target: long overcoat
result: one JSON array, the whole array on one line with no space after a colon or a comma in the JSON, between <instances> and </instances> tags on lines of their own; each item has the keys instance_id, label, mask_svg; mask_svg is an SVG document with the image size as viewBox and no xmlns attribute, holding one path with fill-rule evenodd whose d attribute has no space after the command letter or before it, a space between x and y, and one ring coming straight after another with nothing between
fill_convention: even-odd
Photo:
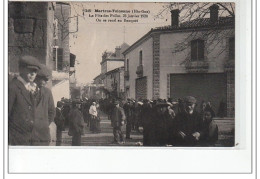
<instances>
[{"instance_id":1,"label":"long overcoat","mask_svg":"<svg viewBox=\"0 0 260 179\"><path fill-rule=\"evenodd\" d=\"M30 94L25 87L23 83L16 78L15 78L10 82L9 86L8 95L8 131L9 145L31 145L31 136L33 128L35 116L35 109L33 103L33 102L30 97Z\"/></svg>"},{"instance_id":2,"label":"long overcoat","mask_svg":"<svg viewBox=\"0 0 260 179\"><path fill-rule=\"evenodd\" d=\"M49 89L45 87L41 87L39 91L38 95L39 100L36 100L35 109L35 119L32 134L32 139L33 145L48 145L48 144L50 140L50 133L49 124L54 121L55 114L56 112L53 98L52 93Z\"/></svg>"},{"instance_id":3,"label":"long overcoat","mask_svg":"<svg viewBox=\"0 0 260 179\"><path fill-rule=\"evenodd\" d=\"M122 121L125 121L126 119L126 118L123 108L119 107L115 107L112 109L111 116L111 123L112 127L118 127L122 126Z\"/></svg>"},{"instance_id":4,"label":"long overcoat","mask_svg":"<svg viewBox=\"0 0 260 179\"><path fill-rule=\"evenodd\" d=\"M83 116L80 110L76 108L75 108L71 110L69 114L70 121L69 130L69 135L73 136L76 135L84 135L84 121Z\"/></svg>"}]
</instances>

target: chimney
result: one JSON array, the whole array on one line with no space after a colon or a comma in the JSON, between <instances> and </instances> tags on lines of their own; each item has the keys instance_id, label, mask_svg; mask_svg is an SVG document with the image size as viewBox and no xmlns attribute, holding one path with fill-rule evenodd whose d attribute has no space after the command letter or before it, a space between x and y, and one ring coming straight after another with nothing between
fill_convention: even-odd
<instances>
[{"instance_id":1,"label":"chimney","mask_svg":"<svg viewBox=\"0 0 260 179\"><path fill-rule=\"evenodd\" d=\"M178 27L179 25L179 11L180 13L179 9L174 9L176 10L171 10L171 26L174 27Z\"/></svg>"},{"instance_id":2,"label":"chimney","mask_svg":"<svg viewBox=\"0 0 260 179\"><path fill-rule=\"evenodd\" d=\"M213 5L209 7L210 11L210 19L211 23L217 23L218 21L218 14L219 6L215 4L213 4Z\"/></svg>"},{"instance_id":3,"label":"chimney","mask_svg":"<svg viewBox=\"0 0 260 179\"><path fill-rule=\"evenodd\" d=\"M121 55L121 47L119 46L115 48L115 53L116 57L120 57Z\"/></svg>"}]
</instances>

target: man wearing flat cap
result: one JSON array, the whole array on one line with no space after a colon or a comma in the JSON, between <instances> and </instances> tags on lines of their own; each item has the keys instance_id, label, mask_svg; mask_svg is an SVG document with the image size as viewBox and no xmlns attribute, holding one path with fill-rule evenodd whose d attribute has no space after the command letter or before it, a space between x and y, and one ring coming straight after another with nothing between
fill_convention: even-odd
<instances>
[{"instance_id":1,"label":"man wearing flat cap","mask_svg":"<svg viewBox=\"0 0 260 179\"><path fill-rule=\"evenodd\" d=\"M19 76L14 78L9 84L8 97L8 121L9 145L32 145L32 132L35 120L35 97L37 90L37 86L34 81L36 77L37 72L40 68L40 64L38 60L34 57L30 56L22 56L19 60Z\"/></svg>"},{"instance_id":2,"label":"man wearing flat cap","mask_svg":"<svg viewBox=\"0 0 260 179\"><path fill-rule=\"evenodd\" d=\"M172 128L176 128L171 131L174 131L173 144L177 146L192 146L197 145L200 139L202 122L202 119L200 115L197 111L195 111L196 102L196 98L195 98L191 96L188 96L183 99L184 105L184 109L177 114L175 118L175 123Z\"/></svg>"},{"instance_id":3,"label":"man wearing flat cap","mask_svg":"<svg viewBox=\"0 0 260 179\"><path fill-rule=\"evenodd\" d=\"M125 143L124 135L123 134L121 128L123 126L126 119L126 117L123 108L122 109L119 105L119 101L114 101L114 108L112 109L111 116L111 124L113 128L114 142L115 143L120 144Z\"/></svg>"},{"instance_id":4,"label":"man wearing flat cap","mask_svg":"<svg viewBox=\"0 0 260 179\"><path fill-rule=\"evenodd\" d=\"M51 72L45 65L41 64L38 73L36 77L35 82L37 85L37 94L35 100L35 118L34 125L32 133L32 145L48 146L51 140L51 139L56 140L56 126L54 122L55 112L56 114L53 97L51 90L46 87L45 86L51 76Z\"/></svg>"}]
</instances>

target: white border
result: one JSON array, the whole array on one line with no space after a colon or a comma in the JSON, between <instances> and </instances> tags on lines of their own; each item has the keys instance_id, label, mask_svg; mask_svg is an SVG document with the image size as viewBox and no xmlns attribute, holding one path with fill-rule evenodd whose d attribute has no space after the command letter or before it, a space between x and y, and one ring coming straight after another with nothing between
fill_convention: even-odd
<instances>
[{"instance_id":1,"label":"white border","mask_svg":"<svg viewBox=\"0 0 260 179\"><path fill-rule=\"evenodd\" d=\"M240 138L242 145L244 140L246 142L241 149L227 149L219 148L212 150L201 149L201 150L192 149L152 148L154 149L141 148L88 147L68 149L64 146L63 149L32 149L35 147L29 147L29 149L13 148L9 150L9 160L10 170L20 173L33 173L32 171L39 173L59 172L72 173L122 173L120 172L128 173L132 172L137 173L155 173L185 173L189 172L196 173L200 172L207 173L246 173L251 172L251 78L251 10L250 0L236 0L236 44L240 50L236 50L236 107L236 120L236 131L239 130ZM8 46L7 29L8 26L7 21L7 1L5 1L5 59L5 73L7 73ZM8 103L7 98L7 79L5 79L5 105L5 138L7 139L7 110ZM5 175L12 178L18 176L7 174L7 149L7 141L5 139ZM35 177L34 175L18 175L26 178ZM208 175L197 175L201 178ZM65 175L65 178L71 176ZM240 117L239 124L237 122Z\"/></svg>"}]
</instances>

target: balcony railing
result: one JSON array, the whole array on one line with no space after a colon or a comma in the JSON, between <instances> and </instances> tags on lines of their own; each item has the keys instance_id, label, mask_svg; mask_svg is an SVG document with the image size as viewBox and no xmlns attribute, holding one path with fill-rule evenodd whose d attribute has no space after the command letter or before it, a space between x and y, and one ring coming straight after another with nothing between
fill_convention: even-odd
<instances>
[{"instance_id":1,"label":"balcony railing","mask_svg":"<svg viewBox=\"0 0 260 179\"><path fill-rule=\"evenodd\" d=\"M142 77L143 75L143 65L139 65L138 67L137 65L137 69L136 73L138 77Z\"/></svg>"},{"instance_id":2,"label":"balcony railing","mask_svg":"<svg viewBox=\"0 0 260 179\"><path fill-rule=\"evenodd\" d=\"M185 65L186 71L192 73L208 72L209 66L209 62L205 61L188 61Z\"/></svg>"}]
</instances>

